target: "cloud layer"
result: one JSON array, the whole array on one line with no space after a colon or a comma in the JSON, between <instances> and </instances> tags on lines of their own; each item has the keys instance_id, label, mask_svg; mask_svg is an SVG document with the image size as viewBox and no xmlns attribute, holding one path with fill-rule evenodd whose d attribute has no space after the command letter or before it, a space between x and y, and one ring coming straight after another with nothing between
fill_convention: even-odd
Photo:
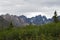
<instances>
[{"instance_id":1,"label":"cloud layer","mask_svg":"<svg viewBox=\"0 0 60 40\"><path fill-rule=\"evenodd\" d=\"M0 14L6 14L7 13L17 15L24 15L28 17L36 16L37 15L42 14L40 15L45 15L49 18L50 16L51 18L53 14L56 9L59 15L60 11L60 0L0 0Z\"/></svg>"}]
</instances>

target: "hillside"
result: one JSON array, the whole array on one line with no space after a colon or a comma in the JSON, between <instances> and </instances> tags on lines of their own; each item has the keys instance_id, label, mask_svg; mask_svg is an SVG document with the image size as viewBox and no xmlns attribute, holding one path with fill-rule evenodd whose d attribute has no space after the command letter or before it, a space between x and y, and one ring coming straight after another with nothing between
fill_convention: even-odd
<instances>
[{"instance_id":1,"label":"hillside","mask_svg":"<svg viewBox=\"0 0 60 40\"><path fill-rule=\"evenodd\" d=\"M0 31L0 40L60 40L60 23L50 23L46 24L38 26L34 25L36 26L31 25L24 27L12 28L8 30L9 29L5 29L2 31Z\"/></svg>"}]
</instances>

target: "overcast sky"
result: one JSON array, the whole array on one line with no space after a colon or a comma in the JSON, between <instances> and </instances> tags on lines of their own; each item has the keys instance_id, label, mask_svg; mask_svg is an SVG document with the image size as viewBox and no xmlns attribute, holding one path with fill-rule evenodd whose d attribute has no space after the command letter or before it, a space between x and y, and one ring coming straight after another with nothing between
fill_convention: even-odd
<instances>
[{"instance_id":1,"label":"overcast sky","mask_svg":"<svg viewBox=\"0 0 60 40\"><path fill-rule=\"evenodd\" d=\"M55 10L57 11L58 15L60 15L60 0L0 0L0 14L6 14L7 13L17 15L24 15L28 17L30 17L38 15L44 15L48 17L48 18L52 17Z\"/></svg>"}]
</instances>

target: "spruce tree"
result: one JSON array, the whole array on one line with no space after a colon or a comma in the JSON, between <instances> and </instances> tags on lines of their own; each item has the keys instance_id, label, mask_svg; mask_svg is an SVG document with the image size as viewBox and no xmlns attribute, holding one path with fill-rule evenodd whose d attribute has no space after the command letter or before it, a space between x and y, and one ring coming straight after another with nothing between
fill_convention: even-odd
<instances>
[{"instance_id":1,"label":"spruce tree","mask_svg":"<svg viewBox=\"0 0 60 40\"><path fill-rule=\"evenodd\" d=\"M12 29L14 27L11 21L10 26Z\"/></svg>"},{"instance_id":2,"label":"spruce tree","mask_svg":"<svg viewBox=\"0 0 60 40\"><path fill-rule=\"evenodd\" d=\"M54 14L53 19L56 24L58 21L57 12L55 10Z\"/></svg>"},{"instance_id":3,"label":"spruce tree","mask_svg":"<svg viewBox=\"0 0 60 40\"><path fill-rule=\"evenodd\" d=\"M14 27L12 23L12 21L9 25L9 26L8 30Z\"/></svg>"}]
</instances>

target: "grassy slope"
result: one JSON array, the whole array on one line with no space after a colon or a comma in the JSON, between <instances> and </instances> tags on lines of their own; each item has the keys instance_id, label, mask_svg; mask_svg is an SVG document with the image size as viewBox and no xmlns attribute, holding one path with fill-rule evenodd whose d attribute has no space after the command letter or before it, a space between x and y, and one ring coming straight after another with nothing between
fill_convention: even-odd
<instances>
[{"instance_id":1,"label":"grassy slope","mask_svg":"<svg viewBox=\"0 0 60 40\"><path fill-rule=\"evenodd\" d=\"M41 26L35 26L31 25L24 27L18 28L14 28L7 30L8 29L0 31L0 40L59 40L60 38L60 23L48 23L50 24L46 24Z\"/></svg>"}]
</instances>

